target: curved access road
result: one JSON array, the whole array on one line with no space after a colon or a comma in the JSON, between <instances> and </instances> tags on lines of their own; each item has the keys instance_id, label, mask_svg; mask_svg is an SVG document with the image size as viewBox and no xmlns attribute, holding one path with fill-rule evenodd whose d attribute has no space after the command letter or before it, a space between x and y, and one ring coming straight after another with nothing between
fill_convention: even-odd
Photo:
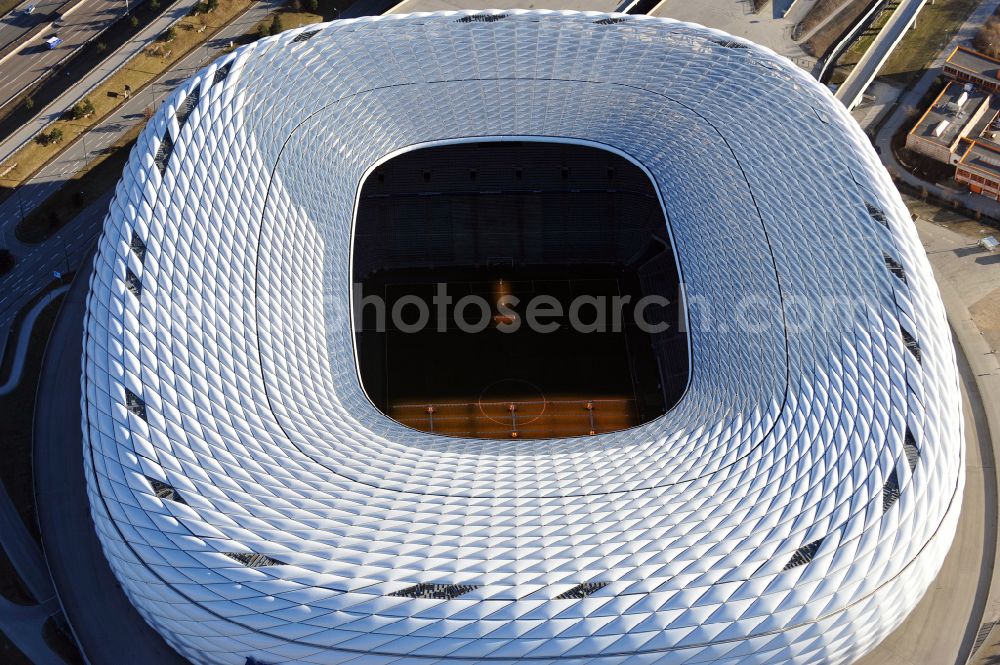
<instances>
[{"instance_id":1,"label":"curved access road","mask_svg":"<svg viewBox=\"0 0 1000 665\"><path fill-rule=\"evenodd\" d=\"M44 551L59 600L83 654L89 663L154 663L158 665L183 665L187 661L174 652L140 616L125 596L107 563L95 531L85 486L82 435L80 422L81 370L84 307L92 265L88 259L78 273L65 299L46 350L35 409L34 468L36 504Z\"/></svg>"}]
</instances>

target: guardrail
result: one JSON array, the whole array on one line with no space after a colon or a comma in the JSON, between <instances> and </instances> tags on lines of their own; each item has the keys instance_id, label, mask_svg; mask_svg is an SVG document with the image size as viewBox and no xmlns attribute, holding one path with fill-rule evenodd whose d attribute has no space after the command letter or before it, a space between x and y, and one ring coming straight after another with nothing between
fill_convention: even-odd
<instances>
[{"instance_id":1,"label":"guardrail","mask_svg":"<svg viewBox=\"0 0 1000 665\"><path fill-rule=\"evenodd\" d=\"M837 91L837 96L849 111L861 102L864 92L874 79L879 71L905 36L907 32L915 23L916 19L928 0L901 0L899 5L869 49L865 53L844 82ZM883 38L892 38L884 48L875 48Z\"/></svg>"},{"instance_id":2,"label":"guardrail","mask_svg":"<svg viewBox=\"0 0 1000 665\"><path fill-rule=\"evenodd\" d=\"M16 41L12 43L0 50L0 63L1 63L27 46L30 41L42 33L52 28L55 23L64 18L79 6L85 0L68 0L57 9L47 15L48 22L42 22L31 28Z\"/></svg>"},{"instance_id":3,"label":"guardrail","mask_svg":"<svg viewBox=\"0 0 1000 665\"><path fill-rule=\"evenodd\" d=\"M818 81L823 82L827 73L827 69L831 63L836 62L842 53L854 40L859 32L867 27L878 13L882 9L888 4L890 0L874 0L872 7L871 7L834 47L825 58L819 60L817 64L820 68L815 77Z\"/></svg>"},{"instance_id":4,"label":"guardrail","mask_svg":"<svg viewBox=\"0 0 1000 665\"><path fill-rule=\"evenodd\" d=\"M106 78L121 69L132 58L128 58L120 66L108 71L106 76L99 79L80 94L70 99L65 108L68 108L74 103L84 98L100 85ZM51 108L65 98L71 92L67 90L56 97L42 108L24 124L28 124L36 121L45 114L50 112ZM5 162L17 152L34 139L36 132L5 152L0 158L0 163ZM127 47L134 46L134 38L127 40L120 46L105 57L104 62L112 59ZM100 36L104 31L103 29L86 42L82 43L73 53ZM167 25L172 25L185 17L187 12L181 14ZM127 16L123 14L120 18L106 26L105 31ZM39 81L46 80L54 70L50 69L46 74L40 77ZM71 0L74 4L73 9L84 0ZM138 5L144 0L134 0L133 7ZM147 24L137 35L149 28ZM171 11L170 7L165 11Z\"/></svg>"}]
</instances>

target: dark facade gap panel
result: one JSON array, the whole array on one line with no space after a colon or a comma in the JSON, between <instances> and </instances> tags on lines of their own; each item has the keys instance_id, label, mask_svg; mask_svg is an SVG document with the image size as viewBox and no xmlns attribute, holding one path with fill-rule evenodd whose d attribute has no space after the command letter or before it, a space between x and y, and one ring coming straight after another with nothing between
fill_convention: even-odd
<instances>
[{"instance_id":1,"label":"dark facade gap panel","mask_svg":"<svg viewBox=\"0 0 1000 665\"><path fill-rule=\"evenodd\" d=\"M731 49L748 49L749 47L742 43L736 41L730 40L713 40L714 43L720 46Z\"/></svg>"},{"instance_id":2,"label":"dark facade gap panel","mask_svg":"<svg viewBox=\"0 0 1000 665\"><path fill-rule=\"evenodd\" d=\"M161 481L147 476L147 480L150 484L157 498L168 500L183 504L187 502L182 498L174 487Z\"/></svg>"},{"instance_id":3,"label":"dark facade gap panel","mask_svg":"<svg viewBox=\"0 0 1000 665\"><path fill-rule=\"evenodd\" d=\"M132 272L131 268L126 268L125 283L127 287L137 299L141 297L142 288L141 279Z\"/></svg>"},{"instance_id":4,"label":"dark facade gap panel","mask_svg":"<svg viewBox=\"0 0 1000 665\"><path fill-rule=\"evenodd\" d=\"M143 240L138 236L137 232L133 230L129 245L130 248L135 254L141 263L143 263L147 252L147 247Z\"/></svg>"},{"instance_id":5,"label":"dark facade gap panel","mask_svg":"<svg viewBox=\"0 0 1000 665\"><path fill-rule=\"evenodd\" d=\"M868 213L874 220L888 227L888 221L883 210L865 201L865 205Z\"/></svg>"},{"instance_id":6,"label":"dark facade gap panel","mask_svg":"<svg viewBox=\"0 0 1000 665\"><path fill-rule=\"evenodd\" d=\"M629 19L622 17L609 17L595 21L595 24L600 25L610 25L624 23Z\"/></svg>"},{"instance_id":7,"label":"dark facade gap panel","mask_svg":"<svg viewBox=\"0 0 1000 665\"><path fill-rule=\"evenodd\" d=\"M165 173L166 167L173 150L173 142L167 129L154 156L154 162L161 175Z\"/></svg>"},{"instance_id":8,"label":"dark facade gap panel","mask_svg":"<svg viewBox=\"0 0 1000 665\"><path fill-rule=\"evenodd\" d=\"M906 429L904 440L904 450L911 472L915 470L920 456L919 451L914 438L909 428Z\"/></svg>"},{"instance_id":9,"label":"dark facade gap panel","mask_svg":"<svg viewBox=\"0 0 1000 665\"><path fill-rule=\"evenodd\" d=\"M900 495L900 490L897 471L893 470L883 487L883 513L887 512L898 499Z\"/></svg>"},{"instance_id":10,"label":"dark facade gap panel","mask_svg":"<svg viewBox=\"0 0 1000 665\"><path fill-rule=\"evenodd\" d=\"M281 561L260 553L252 552L247 553L239 552L223 552L224 555L250 568L255 568L267 566L271 566L286 565Z\"/></svg>"},{"instance_id":11,"label":"dark facade gap panel","mask_svg":"<svg viewBox=\"0 0 1000 665\"><path fill-rule=\"evenodd\" d=\"M180 127L182 127L186 122L197 105L200 95L200 86L195 86L193 90L189 93L178 108L175 116Z\"/></svg>"},{"instance_id":12,"label":"dark facade gap panel","mask_svg":"<svg viewBox=\"0 0 1000 665\"><path fill-rule=\"evenodd\" d=\"M922 355L920 347L917 341L913 335L901 327L900 330L905 346L914 356L918 362L922 362Z\"/></svg>"},{"instance_id":13,"label":"dark facade gap panel","mask_svg":"<svg viewBox=\"0 0 1000 665\"><path fill-rule=\"evenodd\" d=\"M229 73L232 65L228 63L220 67L216 70L213 79L212 86L225 80Z\"/></svg>"},{"instance_id":14,"label":"dark facade gap panel","mask_svg":"<svg viewBox=\"0 0 1000 665\"><path fill-rule=\"evenodd\" d=\"M889 255L883 252L883 258L887 269L896 277L901 280L904 284L907 283L906 273L903 267L899 262Z\"/></svg>"},{"instance_id":15,"label":"dark facade gap panel","mask_svg":"<svg viewBox=\"0 0 1000 665\"><path fill-rule=\"evenodd\" d=\"M978 632L972 648L970 656L975 654L986 640L992 630L997 623L994 621L992 622L987 622L982 624Z\"/></svg>"},{"instance_id":16,"label":"dark facade gap panel","mask_svg":"<svg viewBox=\"0 0 1000 665\"><path fill-rule=\"evenodd\" d=\"M598 582L588 582L580 584L565 592L556 596L555 599L579 599L587 597L607 586L610 582L604 581Z\"/></svg>"},{"instance_id":17,"label":"dark facade gap panel","mask_svg":"<svg viewBox=\"0 0 1000 665\"><path fill-rule=\"evenodd\" d=\"M474 15L464 16L457 21L461 23L475 23L479 22L484 23L490 23L499 21L508 18L508 14L476 14Z\"/></svg>"},{"instance_id":18,"label":"dark facade gap panel","mask_svg":"<svg viewBox=\"0 0 1000 665\"><path fill-rule=\"evenodd\" d=\"M292 39L292 43L303 42L308 40L320 32L320 30L312 30L301 33Z\"/></svg>"},{"instance_id":19,"label":"dark facade gap panel","mask_svg":"<svg viewBox=\"0 0 1000 665\"><path fill-rule=\"evenodd\" d=\"M127 410L145 420L147 419L146 408L144 400L127 388L125 389L126 403Z\"/></svg>"},{"instance_id":20,"label":"dark facade gap panel","mask_svg":"<svg viewBox=\"0 0 1000 665\"><path fill-rule=\"evenodd\" d=\"M797 549L789 561L782 570L784 571L809 563L814 557L823 541L823 537Z\"/></svg>"},{"instance_id":21,"label":"dark facade gap panel","mask_svg":"<svg viewBox=\"0 0 1000 665\"><path fill-rule=\"evenodd\" d=\"M449 584L420 583L389 594L389 596L400 597L449 600L460 596L479 588L479 585Z\"/></svg>"}]
</instances>

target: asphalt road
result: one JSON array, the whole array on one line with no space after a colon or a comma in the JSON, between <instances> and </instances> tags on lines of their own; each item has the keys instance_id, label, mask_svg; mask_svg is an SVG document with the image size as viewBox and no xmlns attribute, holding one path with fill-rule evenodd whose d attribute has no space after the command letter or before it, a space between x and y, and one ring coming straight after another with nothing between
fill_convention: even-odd
<instances>
[{"instance_id":1,"label":"asphalt road","mask_svg":"<svg viewBox=\"0 0 1000 665\"><path fill-rule=\"evenodd\" d=\"M51 278L51 270L81 267L66 298L47 347L35 411L34 464L36 504L46 558L64 612L89 663L153 663L167 665L186 663L141 617L123 593L107 563L95 531L86 490L80 420L80 360L82 353L83 314L92 261L92 250L111 196L110 191L92 204L57 235L25 256L10 283L0 282L0 334L4 320L18 311L17 300L27 298ZM212 57L211 45L186 58L163 77L174 83L151 95L161 96ZM259 3L233 27L232 35L240 35L272 9L274 1ZM359 0L343 17L358 16L384 11L393 5L385 0ZM213 43L228 40L228 36L220 35ZM8 286L15 286L20 292L12 295Z\"/></svg>"},{"instance_id":2,"label":"asphalt road","mask_svg":"<svg viewBox=\"0 0 1000 665\"><path fill-rule=\"evenodd\" d=\"M81 437L80 413L80 360L82 353L84 307L92 261L86 260L65 299L47 347L35 411L34 462L36 503L44 550L61 605L87 660L92 664L141 663L180 665L185 663L141 617L125 596L106 561L91 517L84 473L85 460Z\"/></svg>"},{"instance_id":3,"label":"asphalt road","mask_svg":"<svg viewBox=\"0 0 1000 665\"><path fill-rule=\"evenodd\" d=\"M997 501L992 444L982 400L974 374L961 347L957 347L956 352L962 383L963 409L965 418L966 482L957 532L941 571L918 605L898 628L870 653L854 665L913 665L919 663L964 663L970 654L989 589L994 564L997 524Z\"/></svg>"},{"instance_id":4,"label":"asphalt road","mask_svg":"<svg viewBox=\"0 0 1000 665\"><path fill-rule=\"evenodd\" d=\"M0 49L4 49L20 40L29 30L37 25L49 21L48 16L63 4L66 0L25 0L0 20ZM35 11L29 15L23 10L31 5L35 5Z\"/></svg>"},{"instance_id":5,"label":"asphalt road","mask_svg":"<svg viewBox=\"0 0 1000 665\"><path fill-rule=\"evenodd\" d=\"M114 113L87 133L85 139L74 143L0 205L0 247L10 247L17 257L17 263L13 272L0 278L0 343L7 339L7 330L17 311L46 284L53 280L53 271L67 272L79 266L87 248L91 246L100 230L110 197L109 192L87 208L50 239L35 245L24 245L16 241L13 230L20 219L62 186L66 179L98 151L113 143L136 124L144 121L144 111L147 106L156 106L177 85L196 72L217 56L229 41L248 32L283 0L262 0L204 45L196 49L127 102ZM342 13L343 18L377 14L392 8L394 0L358 0ZM196 0L182 0L181 5Z\"/></svg>"},{"instance_id":6,"label":"asphalt road","mask_svg":"<svg viewBox=\"0 0 1000 665\"><path fill-rule=\"evenodd\" d=\"M93 88L121 67L171 25L188 14L199 0L179 0L146 26L136 35L110 55L92 71L78 80L69 83L62 94L50 103L32 119L16 130L0 143L0 162L5 161L49 124L60 117L74 104L89 93ZM3 64L15 61L23 56L19 53L11 56ZM132 6L142 0L130 0ZM123 5L125 0L113 0Z\"/></svg>"},{"instance_id":7,"label":"asphalt road","mask_svg":"<svg viewBox=\"0 0 1000 665\"><path fill-rule=\"evenodd\" d=\"M76 269L99 232L110 198L110 192L103 195L52 237L37 245L24 245L15 240L14 229L20 219L61 187L67 178L100 151L115 142L132 127L144 120L145 107L158 105L172 89L214 58L229 41L251 29L279 4L281 0L265 0L254 4L248 12L225 28L205 45L196 49L86 134L84 139L71 145L0 205L0 246L10 247L18 259L14 271L0 278L0 343L7 338L7 330L17 311L39 290L54 279L52 271L67 272ZM181 0L179 6L193 5L196 0Z\"/></svg>"},{"instance_id":8,"label":"asphalt road","mask_svg":"<svg viewBox=\"0 0 1000 665\"><path fill-rule=\"evenodd\" d=\"M0 107L6 105L25 89L49 73L51 69L89 41L115 20L125 14L126 8L125 0L84 0L50 28L45 30L29 41L16 52L0 62ZM54 49L49 49L44 40L56 35L64 41Z\"/></svg>"}]
</instances>

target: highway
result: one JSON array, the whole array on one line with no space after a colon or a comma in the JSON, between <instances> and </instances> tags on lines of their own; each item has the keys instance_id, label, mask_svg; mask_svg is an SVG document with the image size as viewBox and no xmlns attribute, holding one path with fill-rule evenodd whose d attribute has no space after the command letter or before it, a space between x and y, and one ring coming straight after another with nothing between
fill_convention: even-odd
<instances>
[{"instance_id":1,"label":"highway","mask_svg":"<svg viewBox=\"0 0 1000 665\"><path fill-rule=\"evenodd\" d=\"M159 104L172 89L218 55L228 42L250 30L280 4L282 0L264 0L255 4L243 15L222 29L216 37L193 51L86 134L86 138L71 145L27 183L18 188L14 194L0 205L0 246L10 247L18 257L14 271L0 279L0 340L6 340L8 328L16 313L41 287L53 280L53 271L66 272L77 269L99 232L110 198L110 192L102 196L47 241L36 245L25 245L15 241L14 230L22 214L26 214L60 188L67 178L101 150L112 144L131 128L144 121L144 108Z\"/></svg>"},{"instance_id":2,"label":"highway","mask_svg":"<svg viewBox=\"0 0 1000 665\"><path fill-rule=\"evenodd\" d=\"M0 50L5 49L18 41L32 28L49 20L48 16L64 4L65 0L25 0L0 20ZM35 11L30 14L25 13L25 9L31 5L35 5Z\"/></svg>"},{"instance_id":3,"label":"highway","mask_svg":"<svg viewBox=\"0 0 1000 665\"><path fill-rule=\"evenodd\" d=\"M82 462L78 420L80 301L79 286L61 318L50 348L41 394L52 395L53 386L72 391L62 399L44 399L52 411L38 415L40 431L54 433L36 454L37 495L49 557L56 556L53 573L61 595L68 586L79 591L63 598L70 621L83 633L87 655L114 655L122 659L109 662L172 662L172 652L140 621L111 578L94 536L82 491ZM6 329L18 309L52 279L52 270L67 271L86 264L110 198L110 192L98 199L53 238L34 247L13 243L13 231L21 206L32 207L82 163L85 157L83 142L76 143L67 154L25 186L19 194L0 206L0 246L13 246L19 261L14 273L0 279L0 341L6 339ZM87 154L106 146L139 121L144 107L162 99L169 90L216 55L229 35L237 36L260 20L278 0L256 4L250 12L210 44L184 60L87 136ZM963 538L955 548L958 553L938 582L946 588L956 580L946 575L959 575L963 588L973 586L981 574L973 555L984 551L982 534L976 535L976 526L983 525L983 514L966 515ZM926 614L918 613L888 646L924 644L932 635L927 628L943 615L953 611L952 624L967 622L971 608L932 603L942 595L929 596ZM968 647L965 634L955 634L949 648ZM977 430L969 429L969 445L983 437L982 422ZM875 653L872 663L922 662L878 657ZM52 530L69 535L56 543L48 540ZM928 652L912 647L909 656ZM969 463L984 463L985 454ZM415 1L411 0L406 6L418 10ZM376 0L361 0L360 6Z\"/></svg>"},{"instance_id":4,"label":"highway","mask_svg":"<svg viewBox=\"0 0 1000 665\"><path fill-rule=\"evenodd\" d=\"M10 247L17 257L17 264L11 273L0 278L0 343L6 340L10 324L19 309L46 284L53 280L53 271L68 272L78 267L98 234L110 199L110 192L101 197L78 215L51 238L37 245L24 245L15 239L14 230L22 215L29 212L63 184L68 177L99 151L113 143L132 127L144 121L144 108L158 105L172 89L220 54L230 41L251 30L284 0L261 0L203 45L194 50L86 134L86 138L71 145L0 205L0 247ZM376 14L393 7L393 0L358 0L342 13L343 18ZM181 0L193 3L197 0Z\"/></svg>"},{"instance_id":5,"label":"highway","mask_svg":"<svg viewBox=\"0 0 1000 665\"><path fill-rule=\"evenodd\" d=\"M30 40L15 52L0 61L0 108L9 103L28 87L50 73L54 67L92 39L115 20L125 14L126 0L82 0L79 4L70 9L62 19ZM56 34L64 42L54 49L49 49L44 40ZM137 3L131 2L132 7Z\"/></svg>"},{"instance_id":6,"label":"highway","mask_svg":"<svg viewBox=\"0 0 1000 665\"><path fill-rule=\"evenodd\" d=\"M31 120L25 123L0 143L0 162L5 162L22 146L29 141L50 123L59 118L73 105L114 72L119 69L171 25L188 14L199 0L178 0L173 5L81 79L70 83L60 95L43 109Z\"/></svg>"}]
</instances>

